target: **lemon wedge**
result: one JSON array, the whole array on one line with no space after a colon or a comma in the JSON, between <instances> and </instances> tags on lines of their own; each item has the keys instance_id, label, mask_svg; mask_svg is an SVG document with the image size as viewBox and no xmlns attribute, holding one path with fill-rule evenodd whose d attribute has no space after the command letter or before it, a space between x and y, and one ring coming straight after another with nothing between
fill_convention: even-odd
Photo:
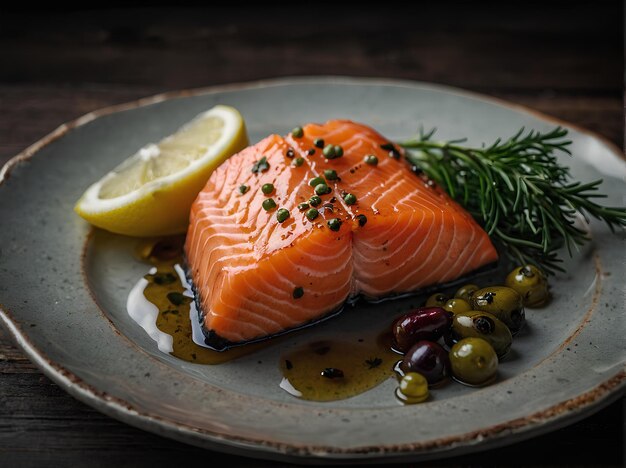
<instances>
[{"instance_id":1,"label":"lemon wedge","mask_svg":"<svg viewBox=\"0 0 626 468\"><path fill-rule=\"evenodd\" d=\"M175 133L154 144L148 144L86 190L75 206L75 211L91 224L115 233L143 237L176 234L186 231L191 205L215 168L232 155L249 145L243 118L237 110L231 107L218 105L194 118Z\"/></svg>"}]
</instances>

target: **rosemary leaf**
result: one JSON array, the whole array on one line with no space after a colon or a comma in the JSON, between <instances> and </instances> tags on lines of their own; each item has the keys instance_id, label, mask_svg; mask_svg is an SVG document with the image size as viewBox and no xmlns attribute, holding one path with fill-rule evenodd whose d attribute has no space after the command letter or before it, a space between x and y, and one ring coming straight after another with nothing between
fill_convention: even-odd
<instances>
[{"instance_id":1,"label":"rosemary leaf","mask_svg":"<svg viewBox=\"0 0 626 468\"><path fill-rule=\"evenodd\" d=\"M426 132L420 127L417 137L397 144L405 148L408 161L419 168L468 210L495 241L503 246L511 259L521 264L532 263L550 274L563 270L559 265L562 261L556 251L565 246L570 254L588 240L586 232L574 226L578 212L587 220L591 217L604 221L612 231L626 225L626 208L601 206L592 200L607 197L598 191L602 180L585 183L571 181L568 167L558 164L556 153L572 154L569 149L571 141L566 139L567 130L559 127L544 133L522 128L509 139L498 139L490 145L474 148L460 145L466 140L460 139L444 142L432 140L435 129Z\"/></svg>"}]
</instances>

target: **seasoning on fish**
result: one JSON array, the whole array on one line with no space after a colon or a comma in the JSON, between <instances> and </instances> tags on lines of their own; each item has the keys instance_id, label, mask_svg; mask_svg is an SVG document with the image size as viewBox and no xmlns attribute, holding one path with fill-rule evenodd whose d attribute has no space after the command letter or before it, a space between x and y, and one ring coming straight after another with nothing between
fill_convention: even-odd
<instances>
[{"instance_id":1,"label":"seasoning on fish","mask_svg":"<svg viewBox=\"0 0 626 468\"><path fill-rule=\"evenodd\" d=\"M323 177L319 176L318 176L311 178L309 181L309 185L312 187L314 187L320 184L324 184L326 183Z\"/></svg>"},{"instance_id":2,"label":"seasoning on fish","mask_svg":"<svg viewBox=\"0 0 626 468\"><path fill-rule=\"evenodd\" d=\"M375 155L369 154L364 157L364 161L365 163L370 165L375 166L378 164L378 159Z\"/></svg>"},{"instance_id":3,"label":"seasoning on fish","mask_svg":"<svg viewBox=\"0 0 626 468\"><path fill-rule=\"evenodd\" d=\"M312 206L319 206L322 202L321 198L319 196L315 195L309 199L309 204Z\"/></svg>"},{"instance_id":4,"label":"seasoning on fish","mask_svg":"<svg viewBox=\"0 0 626 468\"><path fill-rule=\"evenodd\" d=\"M357 200L355 196L351 193L348 193L343 196L344 201L347 205L351 205L355 204Z\"/></svg>"},{"instance_id":5,"label":"seasoning on fish","mask_svg":"<svg viewBox=\"0 0 626 468\"><path fill-rule=\"evenodd\" d=\"M289 211L283 208L282 208L277 211L276 216L277 219L279 223L282 223L287 220L290 216L290 215Z\"/></svg>"},{"instance_id":6,"label":"seasoning on fish","mask_svg":"<svg viewBox=\"0 0 626 468\"><path fill-rule=\"evenodd\" d=\"M231 157L214 172L192 206L185 250L207 343L218 350L266 338L318 321L339 310L346 300L361 295L374 299L418 290L439 283L449 282L497 260L497 253L485 231L438 186L413 173L403 158L387 157L393 151L401 155L402 148L387 149L388 140L369 127L348 121L336 120L321 124L305 124L302 137L272 135ZM292 147L295 157L304 157L310 148L323 140L325 150L330 144L334 155L340 146L341 158L305 158L299 170L293 170L284 155ZM345 201L344 194L352 194L358 204L338 203L321 214L313 207L299 214L299 204L306 202L311 206L321 206L322 198L312 193L321 184L328 188L329 197ZM282 224L268 217L265 204L270 200L292 215ZM366 154L378 158L377 170L353 170L363 164ZM335 170L338 177L331 188L320 175L326 170ZM259 171L250 175L250 167L262 160L272 172ZM263 194L261 186L273 182L272 199ZM237 189L243 183L251 188L244 200ZM304 286L306 294L294 301L294 290ZM309 179L321 178L314 184L309 186Z\"/></svg>"},{"instance_id":7,"label":"seasoning on fish","mask_svg":"<svg viewBox=\"0 0 626 468\"><path fill-rule=\"evenodd\" d=\"M312 208L308 210L307 211L305 215L310 221L312 221L318 217L319 213L317 209L313 208Z\"/></svg>"},{"instance_id":8,"label":"seasoning on fish","mask_svg":"<svg viewBox=\"0 0 626 468\"><path fill-rule=\"evenodd\" d=\"M328 180L338 180L338 176L336 171L333 169L328 169L324 170L324 177Z\"/></svg>"},{"instance_id":9,"label":"seasoning on fish","mask_svg":"<svg viewBox=\"0 0 626 468\"><path fill-rule=\"evenodd\" d=\"M262 203L262 207L265 211L269 211L273 210L277 206L275 202L272 198L271 198L264 200Z\"/></svg>"}]
</instances>

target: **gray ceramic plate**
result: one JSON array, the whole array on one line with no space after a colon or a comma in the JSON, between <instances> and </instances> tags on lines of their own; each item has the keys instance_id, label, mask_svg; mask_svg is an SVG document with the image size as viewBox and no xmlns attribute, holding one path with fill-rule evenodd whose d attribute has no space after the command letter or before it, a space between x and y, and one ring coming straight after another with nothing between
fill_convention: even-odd
<instances>
[{"instance_id":1,"label":"gray ceramic plate","mask_svg":"<svg viewBox=\"0 0 626 468\"><path fill-rule=\"evenodd\" d=\"M148 268L130 255L136 241L98 231L90 237L90 227L73 213L72 205L87 186L147 142L156 141L196 115L218 103L231 104L243 112L253 142L272 132L285 133L297 123L345 117L369 124L391 138L410 137L420 123L438 128L440 138L467 136L474 145L511 134L523 126L545 131L556 124L548 118L495 100L443 87L407 82L338 78L316 78L273 81L170 94L94 113L62 127L8 163L0 174L0 304L0 319L26 353L53 380L77 398L111 416L149 431L203 447L260 457L296 460L368 461L422 459L451 455L513 442L571 423L619 397L625 387L624 356L625 235L611 235L601 223L591 222L592 242L565 265L569 272L553 281L554 300L548 309L527 310L529 328L514 342L514 353L501 366L498 383L478 390L455 384L436 390L428 403L403 407L394 400L392 379L355 398L329 403L301 402L280 389L279 355L299 343L388 322L388 316L410 308L412 299L348 310L337 318L283 340L255 354L216 367L190 364L158 351L156 343L128 317L125 306L130 287ZM587 132L570 126L574 157L565 161L579 180L606 179L603 188L611 205L626 205L626 165L615 148Z\"/></svg>"}]
</instances>

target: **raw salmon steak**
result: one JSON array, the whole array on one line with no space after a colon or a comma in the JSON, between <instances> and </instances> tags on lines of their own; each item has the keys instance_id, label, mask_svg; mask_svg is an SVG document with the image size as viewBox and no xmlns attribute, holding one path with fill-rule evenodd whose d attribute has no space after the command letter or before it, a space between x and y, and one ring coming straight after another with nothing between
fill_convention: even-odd
<instances>
[{"instance_id":1,"label":"raw salmon steak","mask_svg":"<svg viewBox=\"0 0 626 468\"><path fill-rule=\"evenodd\" d=\"M370 127L346 120L334 120L322 125L310 124L303 127L303 135L271 136L231 157L214 172L192 206L185 248L189 272L194 288L208 345L220 349L278 334L318 320L339 309L345 301L358 295L374 298L415 291L434 284L449 282L498 259L497 253L486 233L471 216L430 180L411 171L400 150ZM317 217L312 219L310 200L316 190L321 193ZM311 182L315 177L323 177L329 192L324 194L319 180ZM271 193L262 192L263 184L274 184ZM268 207L270 197L276 206Z\"/></svg>"}]
</instances>

